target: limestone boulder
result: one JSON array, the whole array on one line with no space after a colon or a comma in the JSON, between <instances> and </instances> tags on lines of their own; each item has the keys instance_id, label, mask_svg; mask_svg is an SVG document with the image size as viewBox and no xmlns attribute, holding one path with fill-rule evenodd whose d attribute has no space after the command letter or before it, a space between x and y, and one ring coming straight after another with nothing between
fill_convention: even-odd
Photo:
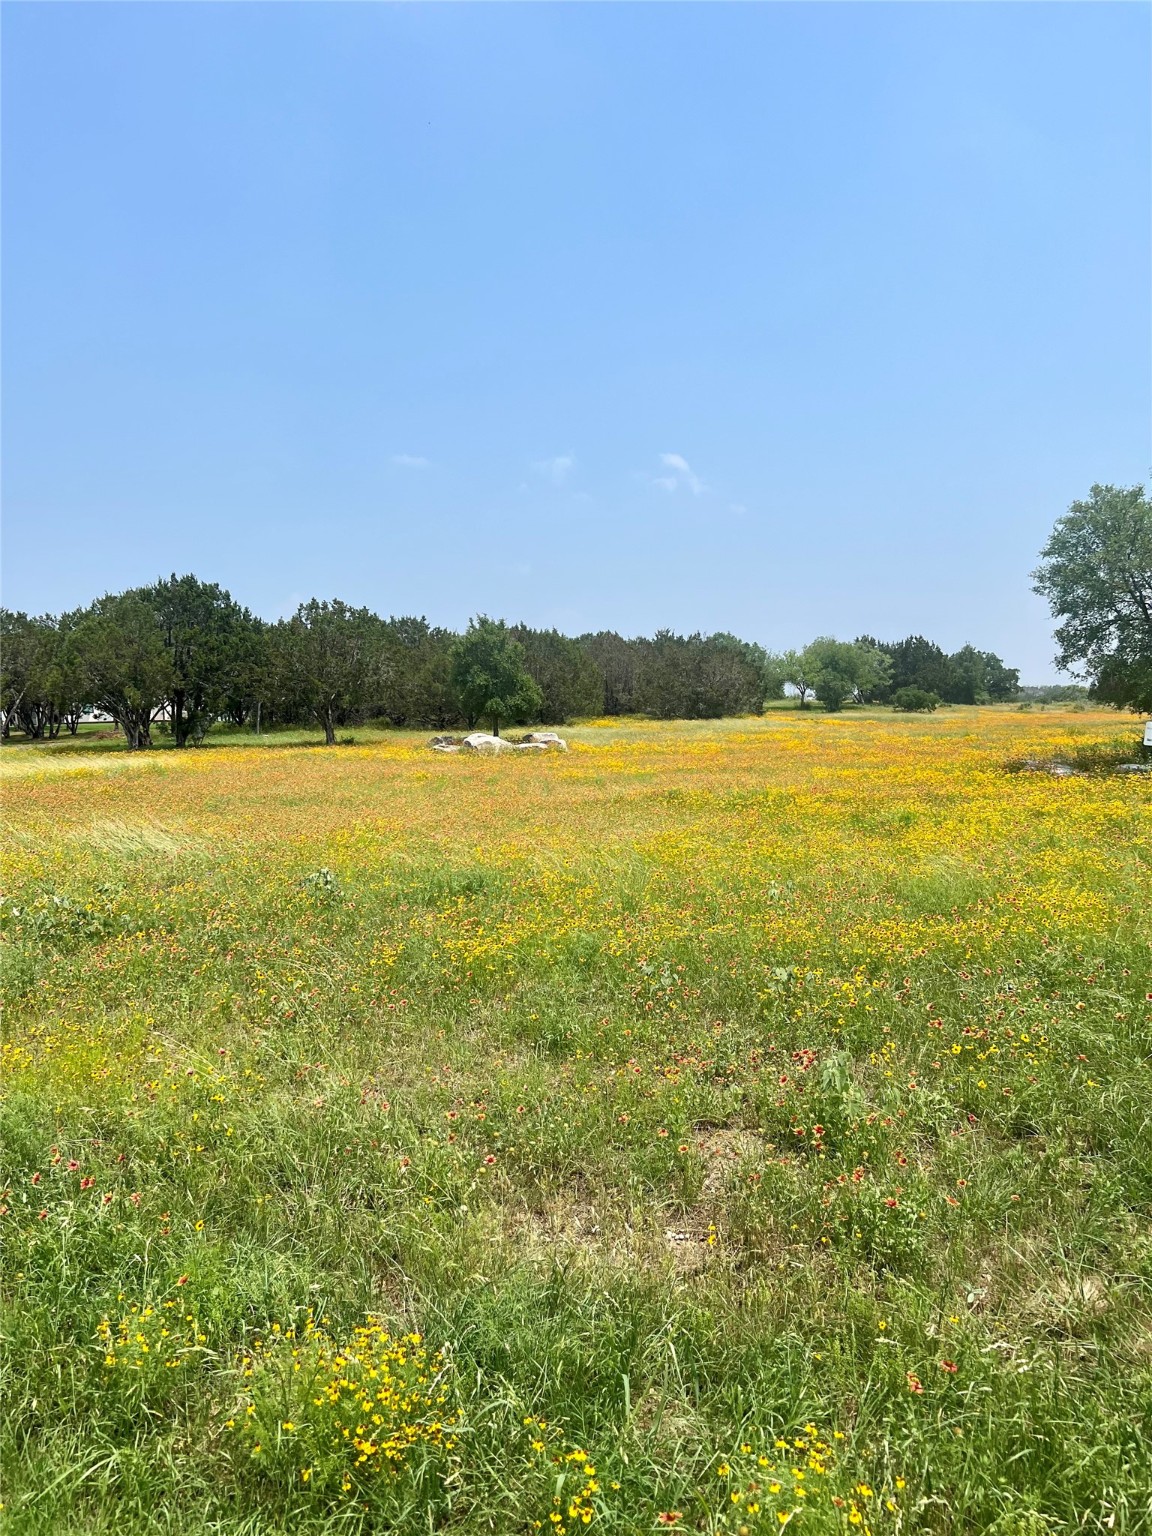
<instances>
[{"instance_id":1,"label":"limestone boulder","mask_svg":"<svg viewBox=\"0 0 1152 1536\"><path fill-rule=\"evenodd\" d=\"M461 745L464 751L479 753L483 755L497 755L514 750L513 744L504 738L481 732L473 732L463 738Z\"/></svg>"},{"instance_id":2,"label":"limestone boulder","mask_svg":"<svg viewBox=\"0 0 1152 1536\"><path fill-rule=\"evenodd\" d=\"M541 746L549 749L567 751L568 749L566 741L555 732L532 732L525 735L522 739L522 745L537 747Z\"/></svg>"},{"instance_id":3,"label":"limestone boulder","mask_svg":"<svg viewBox=\"0 0 1152 1536\"><path fill-rule=\"evenodd\" d=\"M517 743L504 738L481 732L475 732L463 738L461 745L463 750L488 755L500 755L511 752L538 752L551 750L551 743L540 740L525 740Z\"/></svg>"}]
</instances>

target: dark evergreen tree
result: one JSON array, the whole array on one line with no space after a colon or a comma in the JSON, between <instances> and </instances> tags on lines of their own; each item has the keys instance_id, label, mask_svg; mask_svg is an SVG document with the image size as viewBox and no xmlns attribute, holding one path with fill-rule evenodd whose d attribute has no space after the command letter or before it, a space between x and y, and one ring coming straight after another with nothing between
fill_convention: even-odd
<instances>
[{"instance_id":1,"label":"dark evergreen tree","mask_svg":"<svg viewBox=\"0 0 1152 1536\"><path fill-rule=\"evenodd\" d=\"M14 726L30 739L42 739L55 735L58 729L59 713L54 682L60 663L60 636L56 621L49 616L32 617L0 608L0 707L4 714L3 729L6 737Z\"/></svg>"},{"instance_id":2,"label":"dark evergreen tree","mask_svg":"<svg viewBox=\"0 0 1152 1536\"><path fill-rule=\"evenodd\" d=\"M191 740L200 740L213 721L227 712L230 700L234 706L243 685L243 671L251 664L253 616L241 609L219 585L202 582L193 575L173 576L141 591L141 596L155 608L171 663L172 679L170 718L175 747L182 748Z\"/></svg>"},{"instance_id":3,"label":"dark evergreen tree","mask_svg":"<svg viewBox=\"0 0 1152 1536\"><path fill-rule=\"evenodd\" d=\"M424 617L389 618L383 625L382 691L376 712L397 727L422 727L441 728L456 723L461 717L451 682L452 652L456 637L448 630L430 626Z\"/></svg>"},{"instance_id":4,"label":"dark evergreen tree","mask_svg":"<svg viewBox=\"0 0 1152 1536\"><path fill-rule=\"evenodd\" d=\"M940 647L922 636L916 635L894 643L881 644L880 648L892 658L892 673L889 684L889 696L899 688L912 687L935 693L943 699L948 696L952 682L951 670L948 658Z\"/></svg>"},{"instance_id":5,"label":"dark evergreen tree","mask_svg":"<svg viewBox=\"0 0 1152 1536\"><path fill-rule=\"evenodd\" d=\"M323 727L326 745L334 745L336 727L366 715L381 689L380 669L383 657L383 623L366 608L353 608L339 600L321 601L315 599L300 605L294 617L276 626L273 643L277 696L288 712L313 718Z\"/></svg>"},{"instance_id":6,"label":"dark evergreen tree","mask_svg":"<svg viewBox=\"0 0 1152 1536\"><path fill-rule=\"evenodd\" d=\"M574 718L600 715L604 711L605 691L602 673L586 649L577 642L562 635L556 630L535 630L519 623L508 631L523 647L525 668L541 692L539 718L543 724L563 724Z\"/></svg>"},{"instance_id":7,"label":"dark evergreen tree","mask_svg":"<svg viewBox=\"0 0 1152 1536\"><path fill-rule=\"evenodd\" d=\"M669 630L660 630L646 647L638 670L633 707L659 718L709 718L762 712L765 695L768 657L762 648L744 642L729 634L679 636Z\"/></svg>"},{"instance_id":8,"label":"dark evergreen tree","mask_svg":"<svg viewBox=\"0 0 1152 1536\"><path fill-rule=\"evenodd\" d=\"M637 680L642 661L651 642L645 639L627 639L612 630L581 635L577 642L597 667L603 680L604 703L603 708L606 715L613 716L633 714L638 708L636 696Z\"/></svg>"},{"instance_id":9,"label":"dark evergreen tree","mask_svg":"<svg viewBox=\"0 0 1152 1536\"><path fill-rule=\"evenodd\" d=\"M172 694L175 683L171 649L167 644L155 605L138 589L100 599L76 617L65 641L68 663L80 677L85 698L115 719L123 731L130 751L151 747L151 726Z\"/></svg>"}]
</instances>

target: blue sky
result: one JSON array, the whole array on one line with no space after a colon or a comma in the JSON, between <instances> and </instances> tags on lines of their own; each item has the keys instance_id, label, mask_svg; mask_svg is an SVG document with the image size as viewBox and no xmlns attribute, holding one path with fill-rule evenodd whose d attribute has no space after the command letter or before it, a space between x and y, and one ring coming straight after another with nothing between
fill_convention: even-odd
<instances>
[{"instance_id":1,"label":"blue sky","mask_svg":"<svg viewBox=\"0 0 1152 1536\"><path fill-rule=\"evenodd\" d=\"M927 635L994 648L1036 682L1052 677L1050 622L1027 577L1053 520L1094 481L1139 482L1150 466L1150 9L1134 5L7 5L3 5L4 588L10 606L55 611L170 571L195 570L269 618L316 594L459 626L477 610L568 630L730 629L778 648L822 634Z\"/></svg>"}]
</instances>

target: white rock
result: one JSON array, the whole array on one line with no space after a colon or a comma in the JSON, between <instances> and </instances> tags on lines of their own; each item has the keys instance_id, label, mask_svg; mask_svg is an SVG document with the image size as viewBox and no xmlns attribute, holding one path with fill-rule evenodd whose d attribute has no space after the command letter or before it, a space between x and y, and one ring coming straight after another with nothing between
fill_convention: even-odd
<instances>
[{"instance_id":1,"label":"white rock","mask_svg":"<svg viewBox=\"0 0 1152 1536\"><path fill-rule=\"evenodd\" d=\"M519 743L482 732L475 732L463 738L461 749L486 755L498 755L509 752L540 752L560 748L567 750L565 743L550 733L541 733L534 735ZM438 750L454 750L442 747Z\"/></svg>"},{"instance_id":2,"label":"white rock","mask_svg":"<svg viewBox=\"0 0 1152 1536\"><path fill-rule=\"evenodd\" d=\"M481 732L475 732L470 734L463 739L462 745L465 750L480 753L486 755L497 755L503 752L513 750L513 744L500 737Z\"/></svg>"}]
</instances>

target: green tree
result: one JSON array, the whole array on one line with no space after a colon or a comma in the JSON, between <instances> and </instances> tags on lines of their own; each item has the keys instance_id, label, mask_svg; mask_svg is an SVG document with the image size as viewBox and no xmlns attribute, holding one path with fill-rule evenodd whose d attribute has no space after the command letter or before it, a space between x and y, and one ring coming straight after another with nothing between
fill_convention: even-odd
<instances>
[{"instance_id":1,"label":"green tree","mask_svg":"<svg viewBox=\"0 0 1152 1536\"><path fill-rule=\"evenodd\" d=\"M264 720L264 713L276 695L275 651L273 637L274 626L244 611L245 621L233 638L234 651L221 685L223 692L221 713L239 728L250 722L255 733L260 734Z\"/></svg>"},{"instance_id":2,"label":"green tree","mask_svg":"<svg viewBox=\"0 0 1152 1536\"><path fill-rule=\"evenodd\" d=\"M49 616L34 617L0 608L0 709L4 710L3 730L6 737L14 725L32 740L56 734L58 719L53 686L54 674L59 664L60 637L56 621Z\"/></svg>"},{"instance_id":3,"label":"green tree","mask_svg":"<svg viewBox=\"0 0 1152 1536\"><path fill-rule=\"evenodd\" d=\"M603 681L604 713L610 716L631 714L637 710L636 697L637 679L644 655L651 642L645 639L627 639L613 631L604 631L593 634L583 634L577 642L599 671Z\"/></svg>"},{"instance_id":4,"label":"green tree","mask_svg":"<svg viewBox=\"0 0 1152 1536\"><path fill-rule=\"evenodd\" d=\"M54 622L55 638L48 674L47 687L55 719L54 735L61 725L66 725L71 735L77 735L81 715L88 702L86 678L75 651L69 642L69 637L79 620L79 613L66 613Z\"/></svg>"},{"instance_id":5,"label":"green tree","mask_svg":"<svg viewBox=\"0 0 1152 1536\"><path fill-rule=\"evenodd\" d=\"M892 660L892 669L887 696L899 688L913 687L947 697L952 686L952 675L948 657L939 646L919 634L894 643L884 643L879 646Z\"/></svg>"},{"instance_id":6,"label":"green tree","mask_svg":"<svg viewBox=\"0 0 1152 1536\"><path fill-rule=\"evenodd\" d=\"M762 712L765 695L766 652L723 631L706 637L699 633L684 637L663 629L644 647L637 675L635 698L636 707L658 718L712 718Z\"/></svg>"},{"instance_id":7,"label":"green tree","mask_svg":"<svg viewBox=\"0 0 1152 1536\"><path fill-rule=\"evenodd\" d=\"M170 696L175 682L171 656L154 605L138 590L103 597L77 616L65 640L66 663L77 672L85 697L114 718L124 733L129 751L151 747L151 725Z\"/></svg>"},{"instance_id":8,"label":"green tree","mask_svg":"<svg viewBox=\"0 0 1152 1536\"><path fill-rule=\"evenodd\" d=\"M692 714L690 664L687 653L692 641L663 628L657 632L642 652L637 672L633 706L639 711L659 719L688 718Z\"/></svg>"},{"instance_id":9,"label":"green tree","mask_svg":"<svg viewBox=\"0 0 1152 1536\"><path fill-rule=\"evenodd\" d=\"M1075 501L1053 529L1034 574L1034 590L1047 599L1056 620L1057 666L1090 680L1094 695L1117 705L1138 709L1152 709L1152 505L1142 487L1092 486L1088 500Z\"/></svg>"},{"instance_id":10,"label":"green tree","mask_svg":"<svg viewBox=\"0 0 1152 1536\"><path fill-rule=\"evenodd\" d=\"M1008 668L995 653L980 651L970 644L966 645L948 657L949 677L944 698L950 703L981 704L1014 698L1019 686L1019 670Z\"/></svg>"},{"instance_id":11,"label":"green tree","mask_svg":"<svg viewBox=\"0 0 1152 1536\"><path fill-rule=\"evenodd\" d=\"M392 725L442 728L459 720L459 710L451 685L452 647L456 637L446 629L430 626L425 618L409 616L385 620L382 631L383 643L382 688L378 706L380 712Z\"/></svg>"},{"instance_id":12,"label":"green tree","mask_svg":"<svg viewBox=\"0 0 1152 1536\"><path fill-rule=\"evenodd\" d=\"M1019 689L1019 669L1008 667L996 653L984 652L984 682L989 698L994 702L1010 701L1016 699Z\"/></svg>"},{"instance_id":13,"label":"green tree","mask_svg":"<svg viewBox=\"0 0 1152 1536\"><path fill-rule=\"evenodd\" d=\"M966 644L961 650L949 656L950 678L946 698L950 703L979 704L988 703L990 698L986 682L986 667L984 654L970 644Z\"/></svg>"},{"instance_id":14,"label":"green tree","mask_svg":"<svg viewBox=\"0 0 1152 1536\"><path fill-rule=\"evenodd\" d=\"M784 657L779 653L763 652L764 657L761 667L761 684L764 701L784 698L786 682Z\"/></svg>"},{"instance_id":15,"label":"green tree","mask_svg":"<svg viewBox=\"0 0 1152 1536\"><path fill-rule=\"evenodd\" d=\"M879 646L867 639L859 639L852 643L857 656L857 677L852 692L856 702L861 704L876 702L885 698L889 692L892 672L891 658Z\"/></svg>"},{"instance_id":16,"label":"green tree","mask_svg":"<svg viewBox=\"0 0 1152 1536\"><path fill-rule=\"evenodd\" d=\"M563 724L576 717L600 715L603 711L605 699L604 678L592 658L577 642L562 635L556 630L535 630L523 625L514 625L508 632L523 646L526 669L541 691L540 721L550 724Z\"/></svg>"},{"instance_id":17,"label":"green tree","mask_svg":"<svg viewBox=\"0 0 1152 1536\"><path fill-rule=\"evenodd\" d=\"M841 710L846 698L873 676L871 656L865 649L851 642L838 641L831 636L816 638L803 652L800 669L820 702L831 712Z\"/></svg>"},{"instance_id":18,"label":"green tree","mask_svg":"<svg viewBox=\"0 0 1152 1536\"><path fill-rule=\"evenodd\" d=\"M809 669L808 652L789 649L779 657L780 671L784 682L794 688L799 696L799 708L804 709L808 708L808 700L815 688L815 681Z\"/></svg>"},{"instance_id":19,"label":"green tree","mask_svg":"<svg viewBox=\"0 0 1152 1536\"><path fill-rule=\"evenodd\" d=\"M1112 656L1102 662L1093 681L1091 695L1095 700L1152 715L1152 657L1123 660Z\"/></svg>"},{"instance_id":20,"label":"green tree","mask_svg":"<svg viewBox=\"0 0 1152 1536\"><path fill-rule=\"evenodd\" d=\"M533 717L541 706L541 691L527 670L523 647L509 632L505 623L480 615L469 622L467 632L457 640L453 650L451 676L454 689L466 718L471 722L481 718L489 718L493 735L498 735L500 722Z\"/></svg>"},{"instance_id":21,"label":"green tree","mask_svg":"<svg viewBox=\"0 0 1152 1536\"><path fill-rule=\"evenodd\" d=\"M213 720L226 712L242 686L242 673L251 663L253 618L216 584L202 582L193 575L173 576L141 591L144 598L155 608L170 658L173 677L170 710L174 745L181 749L191 740L199 740Z\"/></svg>"},{"instance_id":22,"label":"green tree","mask_svg":"<svg viewBox=\"0 0 1152 1536\"><path fill-rule=\"evenodd\" d=\"M769 683L769 658L763 648L727 632L718 632L703 639L699 651L696 700L703 718L762 713Z\"/></svg>"},{"instance_id":23,"label":"green tree","mask_svg":"<svg viewBox=\"0 0 1152 1536\"><path fill-rule=\"evenodd\" d=\"M339 600L326 601L314 600L301 604L293 618L276 626L273 641L277 697L288 707L316 720L323 727L326 745L334 745L336 726L367 712L380 693L383 646L382 620L365 608L353 608Z\"/></svg>"}]
</instances>

